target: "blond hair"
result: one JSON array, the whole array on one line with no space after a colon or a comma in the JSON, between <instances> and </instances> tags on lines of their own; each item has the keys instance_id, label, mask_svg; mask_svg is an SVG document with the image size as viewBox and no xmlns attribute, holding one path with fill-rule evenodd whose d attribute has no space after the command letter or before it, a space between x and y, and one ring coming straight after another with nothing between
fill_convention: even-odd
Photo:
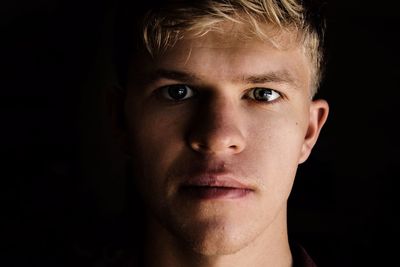
<instances>
[{"instance_id":1,"label":"blond hair","mask_svg":"<svg viewBox=\"0 0 400 267\"><path fill-rule=\"evenodd\" d=\"M249 26L249 34L271 42L276 45L264 26L270 25L281 31L289 30L298 33L299 40L302 44L312 65L312 78L313 82L312 95L316 92L322 77L322 71L323 51L322 46L324 25L316 25L311 17L315 11L305 7L303 3L298 0L199 0L195 1L185 0L165 0L148 9L140 19L139 28L139 33L142 37L142 45L152 56L156 56L173 46L178 40L182 39L187 31L200 37L210 31L219 31L221 23L228 21Z\"/></svg>"}]
</instances>

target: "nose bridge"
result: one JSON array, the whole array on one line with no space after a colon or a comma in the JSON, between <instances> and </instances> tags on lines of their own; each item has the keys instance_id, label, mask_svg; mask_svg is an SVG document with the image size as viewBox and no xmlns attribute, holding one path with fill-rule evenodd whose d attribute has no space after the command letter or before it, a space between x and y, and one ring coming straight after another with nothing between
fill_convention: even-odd
<instances>
[{"instance_id":1,"label":"nose bridge","mask_svg":"<svg viewBox=\"0 0 400 267\"><path fill-rule=\"evenodd\" d=\"M240 132L241 126L241 116L239 108L235 102L223 96L219 96L215 101L215 102L210 104L209 111L209 115L210 125L214 126L216 133L222 132L226 132L226 136L231 130L232 132L236 131ZM207 112L203 113L207 115Z\"/></svg>"},{"instance_id":2,"label":"nose bridge","mask_svg":"<svg viewBox=\"0 0 400 267\"><path fill-rule=\"evenodd\" d=\"M198 112L197 117L189 135L189 141L191 148L198 152L213 154L218 154L222 153L235 154L241 152L245 146L245 140L243 134L243 127L238 104L228 97L223 95L209 97L201 106Z\"/></svg>"}]
</instances>

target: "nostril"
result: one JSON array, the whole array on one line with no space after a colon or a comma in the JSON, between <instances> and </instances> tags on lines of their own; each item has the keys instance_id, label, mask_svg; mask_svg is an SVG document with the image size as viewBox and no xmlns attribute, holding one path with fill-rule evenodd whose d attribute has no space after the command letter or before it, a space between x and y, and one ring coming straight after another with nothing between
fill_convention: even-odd
<instances>
[{"instance_id":1,"label":"nostril","mask_svg":"<svg viewBox=\"0 0 400 267\"><path fill-rule=\"evenodd\" d=\"M208 151L208 147L204 144L196 142L195 143L191 143L193 144L191 145L193 149L200 152L204 152Z\"/></svg>"},{"instance_id":2,"label":"nostril","mask_svg":"<svg viewBox=\"0 0 400 267\"><path fill-rule=\"evenodd\" d=\"M245 138L239 129L236 125L225 124L221 124L217 125L219 127L196 128L189 132L186 140L189 146L195 151L200 153L209 154L219 154L224 153L233 154L240 153L244 149L245 145Z\"/></svg>"},{"instance_id":3,"label":"nostril","mask_svg":"<svg viewBox=\"0 0 400 267\"><path fill-rule=\"evenodd\" d=\"M204 154L213 153L237 153L241 151L243 146L234 144L230 145L223 142L216 143L198 142L191 142L190 145L194 151L196 151L200 153L206 153Z\"/></svg>"}]
</instances>

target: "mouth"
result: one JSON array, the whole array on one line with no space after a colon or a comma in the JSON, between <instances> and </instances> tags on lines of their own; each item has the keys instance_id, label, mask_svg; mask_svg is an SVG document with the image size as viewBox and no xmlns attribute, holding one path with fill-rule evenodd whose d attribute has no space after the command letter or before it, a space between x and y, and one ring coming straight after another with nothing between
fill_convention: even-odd
<instances>
[{"instance_id":1,"label":"mouth","mask_svg":"<svg viewBox=\"0 0 400 267\"><path fill-rule=\"evenodd\" d=\"M251 187L239 182L235 179L229 177L209 176L199 176L191 178L182 185L180 189L181 193L192 198L203 200L231 199L238 199L243 198L254 192L254 191Z\"/></svg>"}]
</instances>

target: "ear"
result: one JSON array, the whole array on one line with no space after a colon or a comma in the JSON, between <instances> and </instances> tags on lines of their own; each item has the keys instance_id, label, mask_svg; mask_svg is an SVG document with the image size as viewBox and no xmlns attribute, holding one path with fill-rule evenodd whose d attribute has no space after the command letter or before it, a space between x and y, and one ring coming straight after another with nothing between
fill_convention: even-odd
<instances>
[{"instance_id":1,"label":"ear","mask_svg":"<svg viewBox=\"0 0 400 267\"><path fill-rule=\"evenodd\" d=\"M110 118L110 122L112 131L112 136L114 140L118 143L124 152L127 147L127 135L125 123L124 107L125 95L125 91L121 87L117 86L113 86L107 90L107 96L106 100L108 109L107 110Z\"/></svg>"},{"instance_id":2,"label":"ear","mask_svg":"<svg viewBox=\"0 0 400 267\"><path fill-rule=\"evenodd\" d=\"M309 113L309 119L308 126L306 134L301 151L301 154L299 160L299 164L300 164L306 161L310 154L312 149L314 146L318 138L320 132L327 119L329 111L329 105L325 100L319 99L320 100L315 100L311 102Z\"/></svg>"}]
</instances>

